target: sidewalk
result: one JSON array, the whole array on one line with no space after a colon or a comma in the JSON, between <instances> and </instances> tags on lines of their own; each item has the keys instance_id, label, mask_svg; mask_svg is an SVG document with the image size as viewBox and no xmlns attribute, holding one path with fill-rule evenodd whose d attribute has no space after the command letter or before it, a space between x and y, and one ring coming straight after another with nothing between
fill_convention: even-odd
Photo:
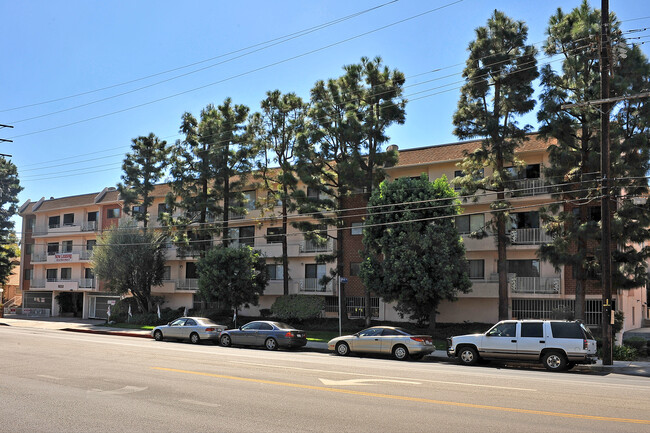
<instances>
[{"instance_id":1,"label":"sidewalk","mask_svg":"<svg viewBox=\"0 0 650 433\"><path fill-rule=\"evenodd\" d=\"M43 329L59 330L71 332L89 333L144 338L151 338L151 331L145 330L117 328L104 326L105 320L54 317L44 318L32 318L17 316L0 318L0 326L10 326ZM615 361L612 366L603 366L601 359L594 365L578 365L572 371L611 373L650 377L650 362L622 361ZM308 342L304 349L322 352L328 352L327 342ZM451 361L443 350L438 350L426 358L441 361Z\"/></svg>"}]
</instances>

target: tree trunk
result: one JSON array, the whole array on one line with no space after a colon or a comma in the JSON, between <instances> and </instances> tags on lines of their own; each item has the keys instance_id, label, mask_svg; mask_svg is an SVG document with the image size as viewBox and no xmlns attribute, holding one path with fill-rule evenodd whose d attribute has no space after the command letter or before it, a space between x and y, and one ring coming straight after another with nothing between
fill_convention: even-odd
<instances>
[{"instance_id":1,"label":"tree trunk","mask_svg":"<svg viewBox=\"0 0 650 433\"><path fill-rule=\"evenodd\" d=\"M585 321L585 304L586 280L582 279L576 279L575 298L576 296L575 302L574 319L576 320Z\"/></svg>"},{"instance_id":2,"label":"tree trunk","mask_svg":"<svg viewBox=\"0 0 650 433\"><path fill-rule=\"evenodd\" d=\"M288 248L287 231L288 227L287 206L286 200L287 200L288 193L286 183L283 187L282 210L282 226L283 230L282 245L282 255L283 277L283 293L285 296L289 294L289 276L288 253Z\"/></svg>"},{"instance_id":3,"label":"tree trunk","mask_svg":"<svg viewBox=\"0 0 650 433\"><path fill-rule=\"evenodd\" d=\"M437 315L436 307L433 307L429 315L429 322L428 331L432 336L434 332L435 332Z\"/></svg>"}]
</instances>

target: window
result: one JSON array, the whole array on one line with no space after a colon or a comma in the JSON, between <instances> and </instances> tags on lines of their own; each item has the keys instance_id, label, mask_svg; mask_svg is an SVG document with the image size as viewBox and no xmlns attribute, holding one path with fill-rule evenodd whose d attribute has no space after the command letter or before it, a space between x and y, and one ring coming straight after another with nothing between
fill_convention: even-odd
<instances>
[{"instance_id":1,"label":"window","mask_svg":"<svg viewBox=\"0 0 650 433\"><path fill-rule=\"evenodd\" d=\"M601 206L588 206L587 209L587 221L600 222L601 220ZM572 210L574 217L579 218L580 216L580 207L577 207Z\"/></svg>"},{"instance_id":2,"label":"window","mask_svg":"<svg viewBox=\"0 0 650 433\"><path fill-rule=\"evenodd\" d=\"M25 254L29 255L33 254L33 244L25 244Z\"/></svg>"},{"instance_id":3,"label":"window","mask_svg":"<svg viewBox=\"0 0 650 433\"><path fill-rule=\"evenodd\" d=\"M171 267L169 266L164 266L163 280L171 280Z\"/></svg>"},{"instance_id":4,"label":"window","mask_svg":"<svg viewBox=\"0 0 650 433\"><path fill-rule=\"evenodd\" d=\"M70 280L71 278L71 268L61 268L61 280Z\"/></svg>"},{"instance_id":5,"label":"window","mask_svg":"<svg viewBox=\"0 0 650 433\"><path fill-rule=\"evenodd\" d=\"M143 213L144 208L141 206L134 206L133 205L131 214L139 214Z\"/></svg>"},{"instance_id":6,"label":"window","mask_svg":"<svg viewBox=\"0 0 650 433\"><path fill-rule=\"evenodd\" d=\"M358 336L362 337L368 337L379 336L383 333L383 328L370 328L359 332Z\"/></svg>"},{"instance_id":7,"label":"window","mask_svg":"<svg viewBox=\"0 0 650 433\"><path fill-rule=\"evenodd\" d=\"M455 170L454 173L454 180L457 178L466 176L466 173L462 170ZM474 175L474 180L477 181L483 178L484 176L484 171L482 168L475 177ZM459 192L462 188L461 186L457 185L454 182L454 189Z\"/></svg>"},{"instance_id":8,"label":"window","mask_svg":"<svg viewBox=\"0 0 650 433\"><path fill-rule=\"evenodd\" d=\"M53 282L57 281L58 269L47 269L46 272L46 277L48 282Z\"/></svg>"},{"instance_id":9,"label":"window","mask_svg":"<svg viewBox=\"0 0 650 433\"><path fill-rule=\"evenodd\" d=\"M198 278L198 272L197 274L196 264L193 262L186 262L185 264L186 270L185 274L185 278L190 279L194 279Z\"/></svg>"},{"instance_id":10,"label":"window","mask_svg":"<svg viewBox=\"0 0 650 433\"><path fill-rule=\"evenodd\" d=\"M267 241L268 244L275 243L282 243L282 241L284 237L284 231L282 227L271 227L267 228L267 233L266 237Z\"/></svg>"},{"instance_id":11,"label":"window","mask_svg":"<svg viewBox=\"0 0 650 433\"><path fill-rule=\"evenodd\" d=\"M543 338L543 322L521 322L521 337Z\"/></svg>"},{"instance_id":12,"label":"window","mask_svg":"<svg viewBox=\"0 0 650 433\"><path fill-rule=\"evenodd\" d=\"M188 318L185 323L184 326L197 326L197 325L196 321L190 318Z\"/></svg>"},{"instance_id":13,"label":"window","mask_svg":"<svg viewBox=\"0 0 650 433\"><path fill-rule=\"evenodd\" d=\"M257 330L260 328L261 323L259 322L251 322L247 324L242 326L241 329L244 330L252 331Z\"/></svg>"},{"instance_id":14,"label":"window","mask_svg":"<svg viewBox=\"0 0 650 433\"><path fill-rule=\"evenodd\" d=\"M29 231L33 231L35 227L35 223L36 221L34 217L29 217L26 222L26 230Z\"/></svg>"},{"instance_id":15,"label":"window","mask_svg":"<svg viewBox=\"0 0 650 433\"><path fill-rule=\"evenodd\" d=\"M540 267L539 260L533 259L531 260L507 260L507 272L516 274L518 278L519 277L540 277Z\"/></svg>"},{"instance_id":16,"label":"window","mask_svg":"<svg viewBox=\"0 0 650 433\"><path fill-rule=\"evenodd\" d=\"M269 330L273 330L273 326L271 324L267 323L260 323L259 328L259 330L267 331Z\"/></svg>"},{"instance_id":17,"label":"window","mask_svg":"<svg viewBox=\"0 0 650 433\"><path fill-rule=\"evenodd\" d=\"M516 333L516 322L507 322L498 324L488 331L487 335L493 337L515 337Z\"/></svg>"},{"instance_id":18,"label":"window","mask_svg":"<svg viewBox=\"0 0 650 433\"><path fill-rule=\"evenodd\" d=\"M48 243L47 245L47 249L48 255L54 255L58 253L59 251L59 244L57 243Z\"/></svg>"},{"instance_id":19,"label":"window","mask_svg":"<svg viewBox=\"0 0 650 433\"><path fill-rule=\"evenodd\" d=\"M459 234L467 234L483 230L485 226L485 214L476 214L474 215L465 215L457 216L455 220L457 229Z\"/></svg>"},{"instance_id":20,"label":"window","mask_svg":"<svg viewBox=\"0 0 650 433\"><path fill-rule=\"evenodd\" d=\"M305 278L315 278L319 280L326 274L326 268L325 264L305 264Z\"/></svg>"},{"instance_id":21,"label":"window","mask_svg":"<svg viewBox=\"0 0 650 433\"><path fill-rule=\"evenodd\" d=\"M86 243L86 249L90 251L92 251L96 245L97 240L87 240Z\"/></svg>"},{"instance_id":22,"label":"window","mask_svg":"<svg viewBox=\"0 0 650 433\"><path fill-rule=\"evenodd\" d=\"M484 270L484 259L478 259L476 260L468 260L469 268L469 278L472 279L481 280L485 279Z\"/></svg>"},{"instance_id":23,"label":"window","mask_svg":"<svg viewBox=\"0 0 650 433\"><path fill-rule=\"evenodd\" d=\"M280 264L267 264L266 267L269 274L269 275L270 280L283 280L284 277L283 274L284 267Z\"/></svg>"},{"instance_id":24,"label":"window","mask_svg":"<svg viewBox=\"0 0 650 433\"><path fill-rule=\"evenodd\" d=\"M63 214L63 222L64 226L69 225L73 225L74 223L74 215L73 213Z\"/></svg>"},{"instance_id":25,"label":"window","mask_svg":"<svg viewBox=\"0 0 650 433\"><path fill-rule=\"evenodd\" d=\"M251 211L255 209L256 199L256 195L255 191L245 191L241 194L243 194L243 203L240 205L248 211Z\"/></svg>"},{"instance_id":26,"label":"window","mask_svg":"<svg viewBox=\"0 0 650 433\"><path fill-rule=\"evenodd\" d=\"M92 268L84 268L84 278L87 279L93 279L95 278L94 273Z\"/></svg>"},{"instance_id":27,"label":"window","mask_svg":"<svg viewBox=\"0 0 650 433\"><path fill-rule=\"evenodd\" d=\"M602 275L601 274L601 266L595 257L587 257L584 264L585 272L585 278L592 280L600 280ZM577 266L572 266L572 275L574 279L579 279L577 268Z\"/></svg>"},{"instance_id":28,"label":"window","mask_svg":"<svg viewBox=\"0 0 650 433\"><path fill-rule=\"evenodd\" d=\"M24 269L23 274L23 279L27 281L32 279L33 271L33 269Z\"/></svg>"},{"instance_id":29,"label":"window","mask_svg":"<svg viewBox=\"0 0 650 433\"><path fill-rule=\"evenodd\" d=\"M70 241L63 241L62 244L62 252L67 253L71 253L73 249L73 241L69 240Z\"/></svg>"},{"instance_id":30,"label":"window","mask_svg":"<svg viewBox=\"0 0 650 433\"><path fill-rule=\"evenodd\" d=\"M351 235L362 235L362 232L364 224L363 222L354 222L352 223L351 224Z\"/></svg>"},{"instance_id":31,"label":"window","mask_svg":"<svg viewBox=\"0 0 650 433\"><path fill-rule=\"evenodd\" d=\"M254 247L255 227L252 226L239 227L239 245L247 245L251 247Z\"/></svg>"},{"instance_id":32,"label":"window","mask_svg":"<svg viewBox=\"0 0 650 433\"><path fill-rule=\"evenodd\" d=\"M96 222L98 218L98 212L96 211L92 212L89 212L88 215L88 222Z\"/></svg>"},{"instance_id":33,"label":"window","mask_svg":"<svg viewBox=\"0 0 650 433\"><path fill-rule=\"evenodd\" d=\"M59 228L60 226L60 216L53 216L48 218L48 227L51 228Z\"/></svg>"},{"instance_id":34,"label":"window","mask_svg":"<svg viewBox=\"0 0 650 433\"><path fill-rule=\"evenodd\" d=\"M158 206L158 215L160 215L164 213L169 213L168 207L167 207L166 203L159 203Z\"/></svg>"},{"instance_id":35,"label":"window","mask_svg":"<svg viewBox=\"0 0 650 433\"><path fill-rule=\"evenodd\" d=\"M187 319L183 318L179 318L181 319L177 319L172 322L171 322L170 326L184 326L184 324Z\"/></svg>"},{"instance_id":36,"label":"window","mask_svg":"<svg viewBox=\"0 0 650 433\"><path fill-rule=\"evenodd\" d=\"M113 208L107 210L107 218L119 218L120 216L120 208Z\"/></svg>"},{"instance_id":37,"label":"window","mask_svg":"<svg viewBox=\"0 0 650 433\"><path fill-rule=\"evenodd\" d=\"M267 205L273 204L275 206L282 206L282 199L279 197L281 193L279 192L275 193L272 191L268 191L267 196Z\"/></svg>"},{"instance_id":38,"label":"window","mask_svg":"<svg viewBox=\"0 0 650 433\"><path fill-rule=\"evenodd\" d=\"M521 179L535 179L540 178L541 170L540 164L531 164L524 167L517 167L513 166L505 167L503 168L510 173L512 180Z\"/></svg>"},{"instance_id":39,"label":"window","mask_svg":"<svg viewBox=\"0 0 650 433\"><path fill-rule=\"evenodd\" d=\"M311 187L307 187L307 196L308 198L317 199L319 198L319 193L318 189Z\"/></svg>"},{"instance_id":40,"label":"window","mask_svg":"<svg viewBox=\"0 0 650 433\"><path fill-rule=\"evenodd\" d=\"M539 212L535 211L530 212L519 212L511 214L510 221L511 229L517 229L540 228L540 223Z\"/></svg>"},{"instance_id":41,"label":"window","mask_svg":"<svg viewBox=\"0 0 650 433\"><path fill-rule=\"evenodd\" d=\"M585 336L579 324L575 322L551 322L551 330L554 338L580 339L584 339Z\"/></svg>"},{"instance_id":42,"label":"window","mask_svg":"<svg viewBox=\"0 0 650 433\"><path fill-rule=\"evenodd\" d=\"M360 268L361 263L359 262L357 263L350 263L350 276L359 276Z\"/></svg>"}]
</instances>

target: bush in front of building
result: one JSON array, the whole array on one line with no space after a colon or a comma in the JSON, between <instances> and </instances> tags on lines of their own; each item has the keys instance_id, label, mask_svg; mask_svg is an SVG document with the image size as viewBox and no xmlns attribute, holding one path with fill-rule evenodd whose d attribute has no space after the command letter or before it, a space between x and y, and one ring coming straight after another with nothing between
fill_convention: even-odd
<instances>
[{"instance_id":1,"label":"bush in front of building","mask_svg":"<svg viewBox=\"0 0 650 433\"><path fill-rule=\"evenodd\" d=\"M323 311L325 307L325 298L318 296L312 296L292 294L278 297L271 307L271 311L274 317L284 321L292 321L301 322L305 320L321 317Z\"/></svg>"},{"instance_id":2,"label":"bush in front of building","mask_svg":"<svg viewBox=\"0 0 650 433\"><path fill-rule=\"evenodd\" d=\"M633 361L637 359L638 354L635 348L629 346L623 345L615 345L613 349L613 359L619 361Z\"/></svg>"},{"instance_id":3,"label":"bush in front of building","mask_svg":"<svg viewBox=\"0 0 650 433\"><path fill-rule=\"evenodd\" d=\"M631 337L623 340L623 345L634 348L637 352L639 356L643 356L643 357L647 356L647 340L642 337Z\"/></svg>"}]
</instances>

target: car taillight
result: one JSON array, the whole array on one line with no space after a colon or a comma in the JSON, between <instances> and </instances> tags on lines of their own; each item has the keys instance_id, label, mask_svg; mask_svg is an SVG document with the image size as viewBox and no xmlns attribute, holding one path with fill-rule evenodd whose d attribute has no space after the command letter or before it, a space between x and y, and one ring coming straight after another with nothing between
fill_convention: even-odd
<instances>
[{"instance_id":1,"label":"car taillight","mask_svg":"<svg viewBox=\"0 0 650 433\"><path fill-rule=\"evenodd\" d=\"M585 339L583 341L583 349L586 350L588 349L588 341L589 340Z\"/></svg>"},{"instance_id":2,"label":"car taillight","mask_svg":"<svg viewBox=\"0 0 650 433\"><path fill-rule=\"evenodd\" d=\"M295 336L293 332L290 331L286 333L285 336L285 337L289 338L293 338Z\"/></svg>"},{"instance_id":3,"label":"car taillight","mask_svg":"<svg viewBox=\"0 0 650 433\"><path fill-rule=\"evenodd\" d=\"M215 330L215 328L207 328L206 327L205 332L214 332Z\"/></svg>"},{"instance_id":4,"label":"car taillight","mask_svg":"<svg viewBox=\"0 0 650 433\"><path fill-rule=\"evenodd\" d=\"M412 340L419 342L432 342L432 340L431 338L421 337L411 337Z\"/></svg>"}]
</instances>

